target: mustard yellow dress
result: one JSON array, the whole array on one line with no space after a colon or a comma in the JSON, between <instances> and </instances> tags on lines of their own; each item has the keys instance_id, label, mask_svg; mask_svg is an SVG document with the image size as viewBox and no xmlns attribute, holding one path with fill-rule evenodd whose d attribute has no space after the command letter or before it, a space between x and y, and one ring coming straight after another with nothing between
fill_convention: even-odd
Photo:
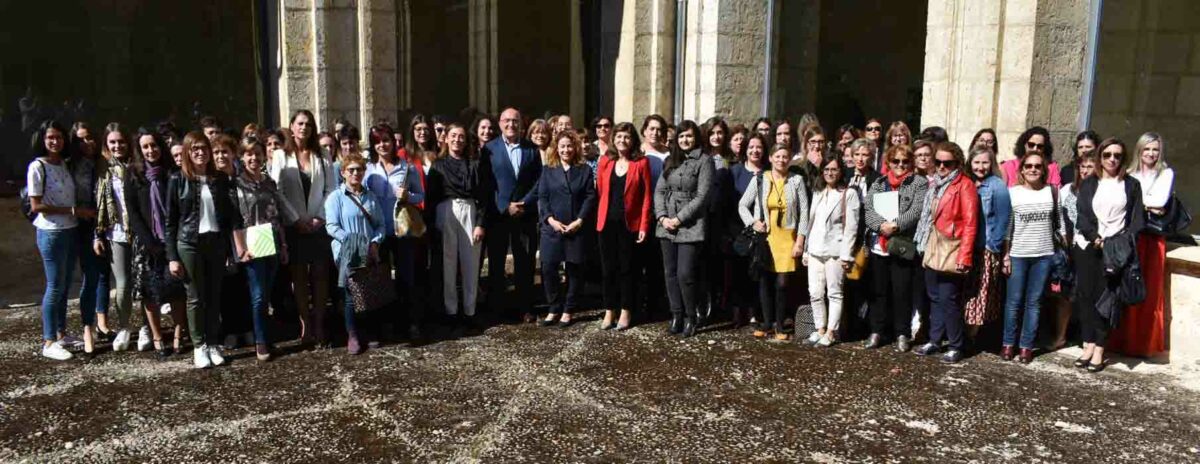
<instances>
[{"instance_id":1,"label":"mustard yellow dress","mask_svg":"<svg viewBox=\"0 0 1200 464\"><path fill-rule=\"evenodd\" d=\"M769 230L767 239L773 260L773 272L778 273L795 272L797 263L796 259L792 257L792 251L796 238L796 233L794 229L780 227L779 224L783 224L787 206L785 193L786 180L776 180L770 173L765 176L770 179L771 187L767 199L768 222Z\"/></svg>"}]
</instances>

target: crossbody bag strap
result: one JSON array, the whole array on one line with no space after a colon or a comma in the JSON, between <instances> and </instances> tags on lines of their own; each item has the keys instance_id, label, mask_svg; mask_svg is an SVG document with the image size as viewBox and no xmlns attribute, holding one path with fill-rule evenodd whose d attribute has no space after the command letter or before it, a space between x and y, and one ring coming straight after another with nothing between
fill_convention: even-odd
<instances>
[{"instance_id":1,"label":"crossbody bag strap","mask_svg":"<svg viewBox=\"0 0 1200 464\"><path fill-rule=\"evenodd\" d=\"M370 214L365 208L363 204L352 194L346 191L346 194L356 205L364 215L370 223L374 226L375 224L373 218Z\"/></svg>"},{"instance_id":2,"label":"crossbody bag strap","mask_svg":"<svg viewBox=\"0 0 1200 464\"><path fill-rule=\"evenodd\" d=\"M759 221L765 223L765 216L764 212L765 204L764 206L765 201L763 200L764 196L769 196L769 192L763 191L763 173L761 169L757 177L757 186L759 190L760 194L758 205Z\"/></svg>"}]
</instances>

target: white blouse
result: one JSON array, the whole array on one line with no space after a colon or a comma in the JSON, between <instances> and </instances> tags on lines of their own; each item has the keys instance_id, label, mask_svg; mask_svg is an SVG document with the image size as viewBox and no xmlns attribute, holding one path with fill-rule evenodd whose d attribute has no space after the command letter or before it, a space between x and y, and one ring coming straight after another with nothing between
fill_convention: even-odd
<instances>
[{"instance_id":1,"label":"white blouse","mask_svg":"<svg viewBox=\"0 0 1200 464\"><path fill-rule=\"evenodd\" d=\"M1092 201L1092 207L1097 219L1098 235L1102 238L1108 238L1120 232L1125 226L1125 215L1128 199L1125 194L1124 179L1106 178L1100 180L1097 190Z\"/></svg>"},{"instance_id":2,"label":"white blouse","mask_svg":"<svg viewBox=\"0 0 1200 464\"><path fill-rule=\"evenodd\" d=\"M1165 206L1170 198L1173 188L1174 174L1172 168L1164 168L1160 173L1153 170L1139 170L1129 173L1130 176L1138 180L1142 189L1144 206L1148 208L1161 208Z\"/></svg>"}]
</instances>

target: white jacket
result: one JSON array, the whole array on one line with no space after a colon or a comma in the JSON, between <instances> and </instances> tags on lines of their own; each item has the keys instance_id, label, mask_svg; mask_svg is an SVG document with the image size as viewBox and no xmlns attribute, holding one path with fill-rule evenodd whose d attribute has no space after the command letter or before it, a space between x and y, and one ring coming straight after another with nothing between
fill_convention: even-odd
<instances>
[{"instance_id":1,"label":"white jacket","mask_svg":"<svg viewBox=\"0 0 1200 464\"><path fill-rule=\"evenodd\" d=\"M856 242L861 204L856 190L847 188L840 191L828 189L814 192L812 205L809 210L810 217L806 224L807 228L800 233L806 237L804 254L808 256L825 257L836 257L843 261L852 261ZM817 224L823 225L823 233L810 235ZM819 207L824 203L824 207Z\"/></svg>"},{"instance_id":2,"label":"white jacket","mask_svg":"<svg viewBox=\"0 0 1200 464\"><path fill-rule=\"evenodd\" d=\"M308 220L312 218L325 219L324 208L325 199L336 189L336 177L338 173L334 172L330 161L316 153L312 154L312 181L310 190L306 199L300 177L300 169L297 157L291 154L285 154L281 151L274 154L269 167L269 175L275 180L279 191L299 215L301 220Z\"/></svg>"}]
</instances>

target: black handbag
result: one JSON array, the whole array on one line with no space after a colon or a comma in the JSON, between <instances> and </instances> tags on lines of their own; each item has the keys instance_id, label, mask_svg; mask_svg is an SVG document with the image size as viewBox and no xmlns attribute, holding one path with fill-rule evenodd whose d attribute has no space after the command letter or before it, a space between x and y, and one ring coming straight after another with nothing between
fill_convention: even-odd
<instances>
[{"instance_id":1,"label":"black handbag","mask_svg":"<svg viewBox=\"0 0 1200 464\"><path fill-rule=\"evenodd\" d=\"M1146 212L1145 232L1158 235L1171 236L1182 233L1192 224L1192 217L1176 194L1172 194L1170 199L1164 207L1164 212L1162 215Z\"/></svg>"},{"instance_id":2,"label":"black handbag","mask_svg":"<svg viewBox=\"0 0 1200 464\"><path fill-rule=\"evenodd\" d=\"M898 257L907 260L914 260L917 252L915 242L910 238L902 236L888 237L887 244L887 253L891 256Z\"/></svg>"},{"instance_id":3,"label":"black handbag","mask_svg":"<svg viewBox=\"0 0 1200 464\"><path fill-rule=\"evenodd\" d=\"M1121 276L1121 281L1118 290L1118 298L1124 305L1130 306L1139 304L1146 300L1146 288L1139 262L1135 261L1125 269Z\"/></svg>"},{"instance_id":4,"label":"black handbag","mask_svg":"<svg viewBox=\"0 0 1200 464\"><path fill-rule=\"evenodd\" d=\"M748 269L751 278L756 279L768 269L772 258L767 239L767 234L756 231L752 224L743 228L734 240L733 247L736 254L749 259ZM766 222L761 199L756 199L758 204L758 221ZM763 175L761 171L756 177L756 183L761 197L763 182Z\"/></svg>"}]
</instances>

